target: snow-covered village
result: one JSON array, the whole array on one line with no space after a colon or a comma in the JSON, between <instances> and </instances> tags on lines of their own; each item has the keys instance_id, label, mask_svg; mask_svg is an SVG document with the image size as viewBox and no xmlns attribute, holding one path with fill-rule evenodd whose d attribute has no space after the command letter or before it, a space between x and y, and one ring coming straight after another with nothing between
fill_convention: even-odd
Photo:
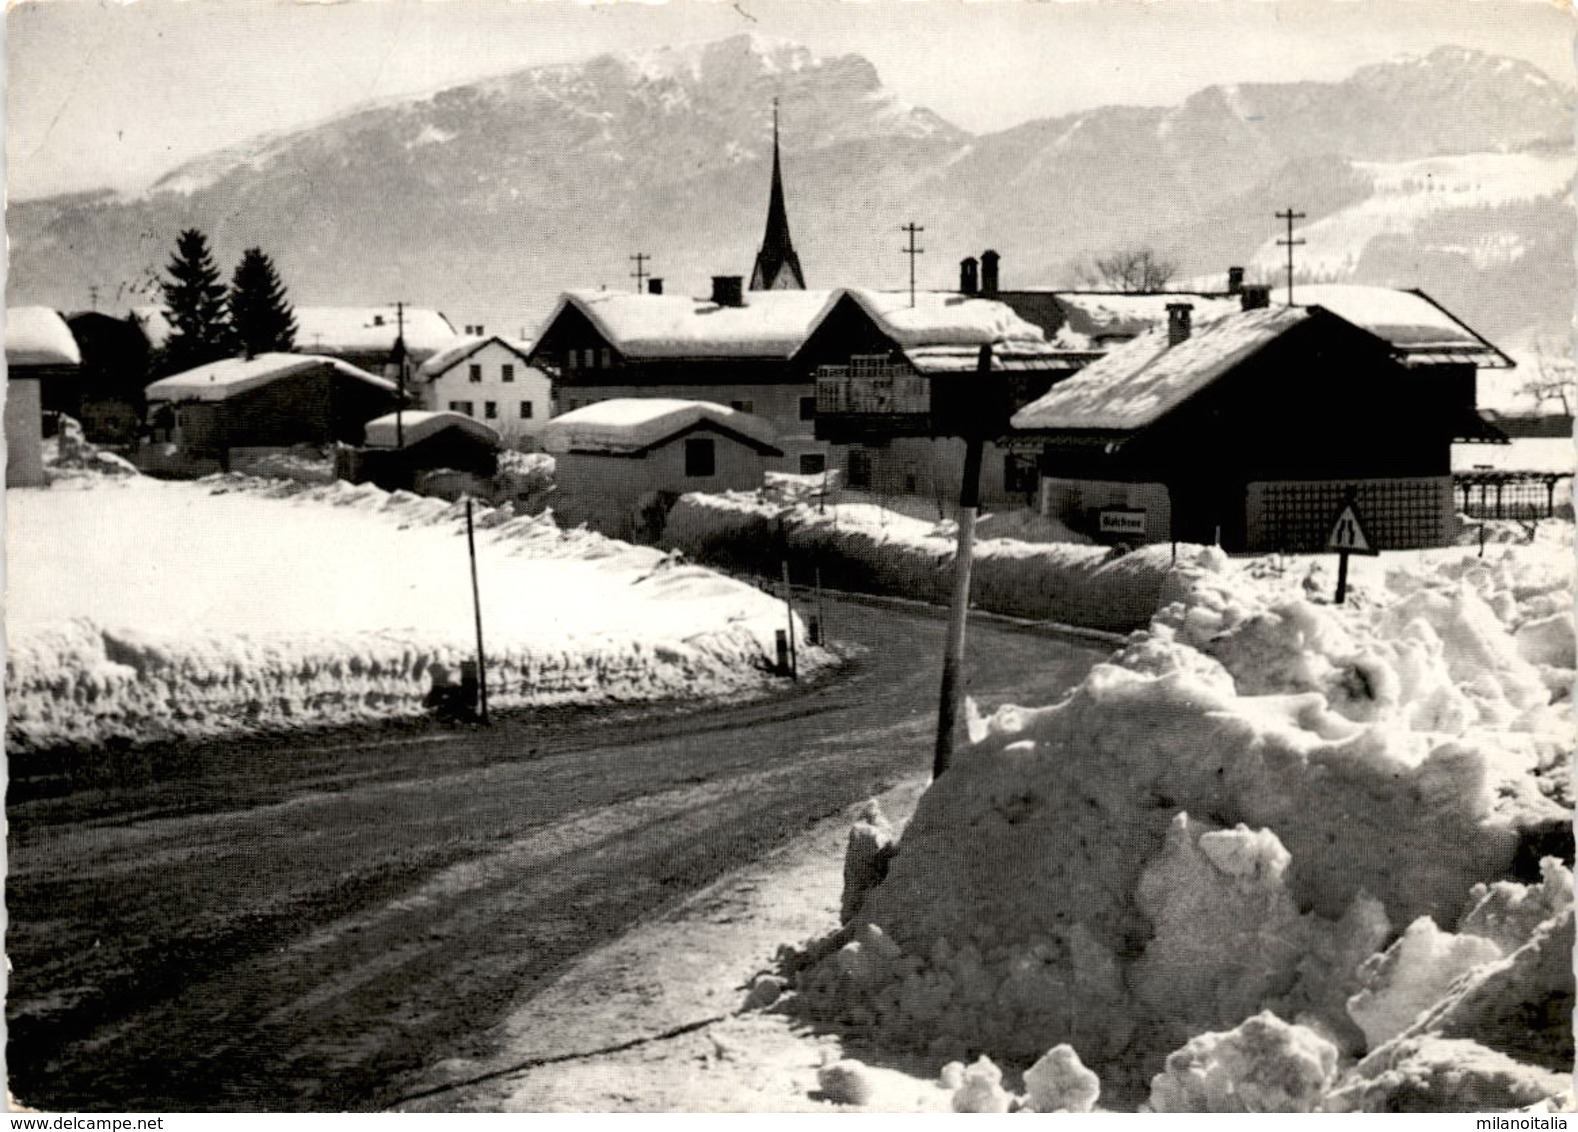
<instances>
[{"instance_id":1,"label":"snow-covered village","mask_svg":"<svg viewBox=\"0 0 1578 1132\"><path fill-rule=\"evenodd\" d=\"M1498 1113L1496 1128L1562 1128L1574 1105L1574 281L1572 16L1553 5L1502 0L1460 5L887 3L341 4L54 1L10 8L5 431L6 1071L9 1109L38 1113L337 1112L1248 1113Z\"/></svg>"}]
</instances>

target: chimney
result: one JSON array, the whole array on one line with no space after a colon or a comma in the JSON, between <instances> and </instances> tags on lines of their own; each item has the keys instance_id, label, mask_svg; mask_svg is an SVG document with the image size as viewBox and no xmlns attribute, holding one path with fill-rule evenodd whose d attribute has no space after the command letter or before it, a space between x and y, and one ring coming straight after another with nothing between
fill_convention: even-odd
<instances>
[{"instance_id":1,"label":"chimney","mask_svg":"<svg viewBox=\"0 0 1578 1132\"><path fill-rule=\"evenodd\" d=\"M1244 284L1240 290L1242 309L1246 311L1269 308L1270 303L1271 286L1266 284Z\"/></svg>"},{"instance_id":2,"label":"chimney","mask_svg":"<svg viewBox=\"0 0 1578 1132\"><path fill-rule=\"evenodd\" d=\"M647 290L649 295L663 295L663 279L660 277L650 277L647 282Z\"/></svg>"},{"instance_id":3,"label":"chimney","mask_svg":"<svg viewBox=\"0 0 1578 1132\"><path fill-rule=\"evenodd\" d=\"M967 257L960 261L960 284L959 289L962 294L972 296L978 294L979 290L978 262L975 257Z\"/></svg>"},{"instance_id":4,"label":"chimney","mask_svg":"<svg viewBox=\"0 0 1578 1132\"><path fill-rule=\"evenodd\" d=\"M1169 348L1179 345L1190 337L1191 329L1191 312L1194 306L1189 303L1169 303L1165 306L1168 313L1168 342Z\"/></svg>"},{"instance_id":5,"label":"chimney","mask_svg":"<svg viewBox=\"0 0 1578 1132\"><path fill-rule=\"evenodd\" d=\"M743 307L743 276L713 276L712 302L721 307Z\"/></svg>"},{"instance_id":6,"label":"chimney","mask_svg":"<svg viewBox=\"0 0 1578 1132\"><path fill-rule=\"evenodd\" d=\"M981 278L980 294L988 296L995 296L999 289L999 267L1000 257L998 253L990 249L983 252L980 258Z\"/></svg>"},{"instance_id":7,"label":"chimney","mask_svg":"<svg viewBox=\"0 0 1578 1132\"><path fill-rule=\"evenodd\" d=\"M1245 269L1241 266L1230 266L1228 270L1227 293L1231 295L1239 294L1243 287Z\"/></svg>"}]
</instances>

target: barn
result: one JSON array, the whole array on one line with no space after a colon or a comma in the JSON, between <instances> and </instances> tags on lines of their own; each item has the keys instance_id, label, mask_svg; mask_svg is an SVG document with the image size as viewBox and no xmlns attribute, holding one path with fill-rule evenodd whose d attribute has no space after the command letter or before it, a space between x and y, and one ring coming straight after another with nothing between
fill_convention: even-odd
<instances>
[{"instance_id":1,"label":"barn","mask_svg":"<svg viewBox=\"0 0 1578 1132\"><path fill-rule=\"evenodd\" d=\"M388 490L413 488L422 473L445 469L485 479L496 474L502 439L495 429L462 413L445 411L405 410L380 416L366 423L359 479L367 479Z\"/></svg>"},{"instance_id":2,"label":"barn","mask_svg":"<svg viewBox=\"0 0 1578 1132\"><path fill-rule=\"evenodd\" d=\"M7 487L42 486L46 482L42 459L44 385L60 380L75 386L80 372L81 354L72 332L60 313L45 307L20 307L6 310L5 339L7 386L4 414Z\"/></svg>"},{"instance_id":3,"label":"barn","mask_svg":"<svg viewBox=\"0 0 1578 1132\"><path fill-rule=\"evenodd\" d=\"M149 472L188 475L231 469L235 463L300 444L361 443L366 422L396 407L396 384L333 358L287 353L264 353L249 359L226 359L156 381L146 388L150 434L138 451L137 463Z\"/></svg>"},{"instance_id":4,"label":"barn","mask_svg":"<svg viewBox=\"0 0 1578 1132\"><path fill-rule=\"evenodd\" d=\"M1042 511L1090 535L1122 528L1125 540L1217 543L1232 551L1315 551L1323 548L1330 522L1349 492L1354 492L1371 534L1382 549L1443 545L1454 536L1451 444L1500 438L1475 412L1472 381L1463 386L1453 369L1409 362L1391 341L1317 305L1241 310L1194 330L1188 303L1173 303L1168 324L1117 348L1013 416L1017 442L1041 445Z\"/></svg>"},{"instance_id":5,"label":"barn","mask_svg":"<svg viewBox=\"0 0 1578 1132\"><path fill-rule=\"evenodd\" d=\"M664 398L619 398L596 403L555 418L544 428L543 443L556 458L555 514L567 525L584 524L617 538L656 537L668 508L682 493L753 489L761 486L770 461L783 457L770 423L757 416L714 403Z\"/></svg>"}]
</instances>

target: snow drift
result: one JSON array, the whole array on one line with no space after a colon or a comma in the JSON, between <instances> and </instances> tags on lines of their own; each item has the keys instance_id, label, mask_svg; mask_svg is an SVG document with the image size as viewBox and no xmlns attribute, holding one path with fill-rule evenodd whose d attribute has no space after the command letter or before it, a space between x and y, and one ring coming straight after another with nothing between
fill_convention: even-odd
<instances>
[{"instance_id":1,"label":"snow drift","mask_svg":"<svg viewBox=\"0 0 1578 1132\"><path fill-rule=\"evenodd\" d=\"M1458 1074L1442 1096L1525 1098L1549 1085L1553 1068L1573 1061L1571 964L1553 959L1571 935L1572 872L1544 851L1561 846L1570 858L1570 559L1559 535L1533 547L1503 547L1482 560L1460 550L1387 555L1355 582L1347 606L1324 605L1324 565L1313 560L1200 563L1178 572L1155 619L1060 703L970 716L972 744L931 788L897 841L879 813L869 811L852 836L843 931L790 957L802 1013L949 1061L982 1053L1023 1067L1065 1042L1123 1104L1202 1110L1261 1081L1270 1108L1370 1107L1432 1075Z\"/></svg>"},{"instance_id":2,"label":"snow drift","mask_svg":"<svg viewBox=\"0 0 1578 1132\"><path fill-rule=\"evenodd\" d=\"M823 585L854 591L898 595L943 604L950 601L956 538L952 523L937 524L909 518L870 504L828 504L823 511L805 501L781 505L758 493L732 492L718 495L683 495L669 514L661 543L698 560L776 577L782 557L788 556L796 581L809 581L813 569L820 570ZM1173 567L1170 547L1154 546L1121 555L1099 546L988 539L977 541L972 570L972 605L982 610L1123 633L1146 625L1163 599ZM1213 561L1221 556L1207 547L1180 547L1180 562Z\"/></svg>"},{"instance_id":3,"label":"snow drift","mask_svg":"<svg viewBox=\"0 0 1578 1132\"><path fill-rule=\"evenodd\" d=\"M384 719L418 714L435 664L453 670L475 650L462 505L373 487L222 478L191 484L97 477L59 482L53 490L8 494L7 744L13 756L41 748ZM479 564L492 705L503 707L712 696L752 691L766 685L783 607L752 588L649 548L638 548L583 532L560 532L549 517L519 517L507 506L477 509ZM815 667L826 659L815 649L801 649L801 662Z\"/></svg>"}]
</instances>

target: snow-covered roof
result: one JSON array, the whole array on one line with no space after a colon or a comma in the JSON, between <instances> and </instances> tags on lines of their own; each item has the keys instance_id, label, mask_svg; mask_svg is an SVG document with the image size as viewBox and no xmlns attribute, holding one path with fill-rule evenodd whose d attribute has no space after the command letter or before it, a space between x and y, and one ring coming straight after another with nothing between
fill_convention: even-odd
<instances>
[{"instance_id":1,"label":"snow-covered roof","mask_svg":"<svg viewBox=\"0 0 1578 1132\"><path fill-rule=\"evenodd\" d=\"M1286 331L1311 316L1304 308L1271 307L1231 314L1194 331L1188 339L1170 348L1167 329L1158 328L1117 348L1053 388L1048 393L1015 414L1011 423L1017 430L1070 429L1129 431L1152 423Z\"/></svg>"},{"instance_id":2,"label":"snow-covered roof","mask_svg":"<svg viewBox=\"0 0 1578 1132\"><path fill-rule=\"evenodd\" d=\"M295 341L299 349L329 354L378 352L392 350L401 320L394 305L368 308L338 307L295 307L294 314L297 326ZM403 312L403 335L408 354L422 360L454 345L459 335L442 313L431 309L406 307Z\"/></svg>"},{"instance_id":3,"label":"snow-covered roof","mask_svg":"<svg viewBox=\"0 0 1578 1132\"><path fill-rule=\"evenodd\" d=\"M1241 300L1214 295L1185 292L1153 293L1144 294L1101 292L1052 292L1066 319L1065 325L1059 330L1059 340L1072 347L1091 344L1102 338L1119 337L1134 337L1167 323L1169 317L1166 307L1173 302L1192 304L1191 321L1193 325L1200 326L1240 310Z\"/></svg>"},{"instance_id":4,"label":"snow-covered roof","mask_svg":"<svg viewBox=\"0 0 1578 1132\"><path fill-rule=\"evenodd\" d=\"M391 413L369 420L365 426L365 447L395 448L402 433L405 446L413 445L448 429L457 429L497 448L502 446L500 434L490 426L462 413L447 411L405 410L400 413L397 427L397 414Z\"/></svg>"},{"instance_id":5,"label":"snow-covered roof","mask_svg":"<svg viewBox=\"0 0 1578 1132\"><path fill-rule=\"evenodd\" d=\"M1376 286L1344 284L1321 284L1296 286L1294 296L1299 305L1318 305L1387 341L1395 348L1406 353L1427 353L1433 351L1460 351L1474 355L1482 364L1487 359L1511 366L1511 360L1460 321L1421 292Z\"/></svg>"},{"instance_id":6,"label":"snow-covered roof","mask_svg":"<svg viewBox=\"0 0 1578 1132\"><path fill-rule=\"evenodd\" d=\"M762 449L776 452L776 432L769 422L755 415L710 402L665 398L617 398L598 402L551 419L544 427L541 438L550 452L574 451L630 454L644 450L698 425L709 425L734 434Z\"/></svg>"},{"instance_id":7,"label":"snow-covered roof","mask_svg":"<svg viewBox=\"0 0 1578 1132\"><path fill-rule=\"evenodd\" d=\"M1067 350L1046 342L1012 342L993 346L990 359L992 373L1062 371L1076 367L1092 355L1088 352ZM979 369L979 346L959 345L911 347L903 353L917 373L929 375L974 372Z\"/></svg>"},{"instance_id":8,"label":"snow-covered roof","mask_svg":"<svg viewBox=\"0 0 1578 1132\"><path fill-rule=\"evenodd\" d=\"M199 367L156 381L146 387L145 396L150 401L221 401L290 375L326 366L333 368L339 375L366 383L391 393L396 391L395 383L334 358L312 355L276 352L260 354L250 359L230 358Z\"/></svg>"},{"instance_id":9,"label":"snow-covered roof","mask_svg":"<svg viewBox=\"0 0 1578 1132\"><path fill-rule=\"evenodd\" d=\"M1044 331L1022 318L1007 304L994 300L948 292L916 292L912 307L909 291L893 292L849 288L841 292L855 300L884 333L902 348L929 346L975 346L1000 343L1045 343Z\"/></svg>"},{"instance_id":10,"label":"snow-covered roof","mask_svg":"<svg viewBox=\"0 0 1578 1132\"><path fill-rule=\"evenodd\" d=\"M720 306L707 299L615 291L572 291L562 295L546 325L550 325L571 305L587 317L607 341L623 355L634 358L724 358L747 357L786 359L795 353L829 301L830 291L745 291L742 307Z\"/></svg>"},{"instance_id":11,"label":"snow-covered roof","mask_svg":"<svg viewBox=\"0 0 1578 1132\"><path fill-rule=\"evenodd\" d=\"M173 329L163 308L154 305L133 306L128 313L141 326L150 346L156 349L160 347L166 342Z\"/></svg>"},{"instance_id":12,"label":"snow-covered roof","mask_svg":"<svg viewBox=\"0 0 1578 1132\"><path fill-rule=\"evenodd\" d=\"M428 358L419 368L417 378L430 381L440 376L491 343L496 343L518 355L525 362L534 343L528 339L511 340L496 335L486 336L464 336L457 339L455 343Z\"/></svg>"},{"instance_id":13,"label":"snow-covered roof","mask_svg":"<svg viewBox=\"0 0 1578 1132\"><path fill-rule=\"evenodd\" d=\"M50 366L75 366L81 363L80 352L76 341L63 317L52 308L32 306L6 309L4 340L7 368Z\"/></svg>"}]
</instances>

